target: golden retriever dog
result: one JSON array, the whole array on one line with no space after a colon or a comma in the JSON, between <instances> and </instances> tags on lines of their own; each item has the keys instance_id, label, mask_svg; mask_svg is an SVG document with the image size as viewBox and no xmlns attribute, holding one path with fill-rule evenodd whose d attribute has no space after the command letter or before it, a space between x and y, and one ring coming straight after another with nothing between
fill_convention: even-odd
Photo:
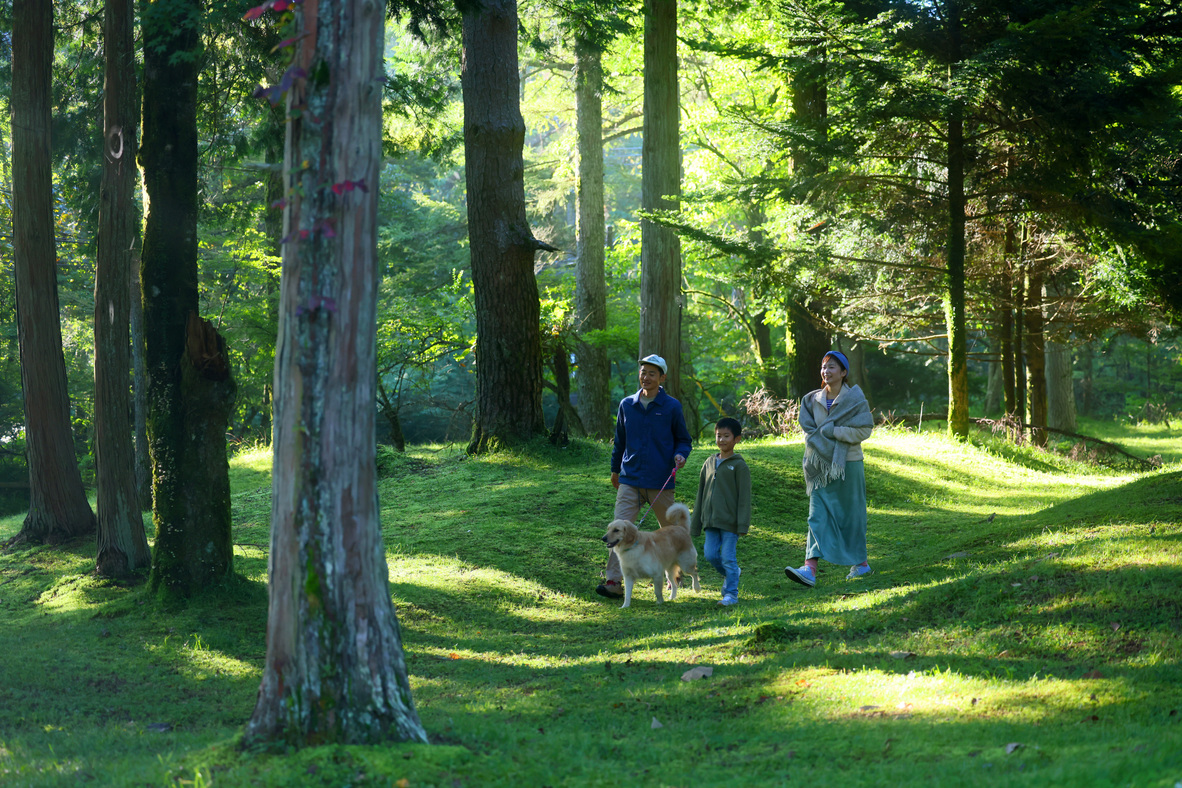
<instances>
[{"instance_id":1,"label":"golden retriever dog","mask_svg":"<svg viewBox=\"0 0 1182 788\"><path fill-rule=\"evenodd\" d=\"M670 601L677 597L679 576L683 572L691 576L694 591L700 591L696 551L689 533L690 513L684 504L672 504L665 517L670 524L655 531L641 531L630 521L619 519L611 522L602 540L618 557L624 580L624 608L630 607L633 584L639 578L652 578L657 602L663 603L663 587L666 579L670 585Z\"/></svg>"}]
</instances>

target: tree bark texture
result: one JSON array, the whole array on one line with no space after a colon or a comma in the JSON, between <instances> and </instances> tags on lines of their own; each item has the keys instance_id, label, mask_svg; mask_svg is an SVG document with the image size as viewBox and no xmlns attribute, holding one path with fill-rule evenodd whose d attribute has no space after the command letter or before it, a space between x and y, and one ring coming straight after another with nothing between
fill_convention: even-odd
<instances>
[{"instance_id":1,"label":"tree bark texture","mask_svg":"<svg viewBox=\"0 0 1182 788\"><path fill-rule=\"evenodd\" d=\"M463 56L462 75L468 216L477 331L476 350L477 367L475 421L468 452L475 453L523 441L546 432L541 402L543 367L540 333L540 305L533 265L538 245L528 224L525 205L522 151L526 126L520 111L517 45L518 18L515 0L489 0L479 7L470 9L463 15Z\"/></svg>"},{"instance_id":2,"label":"tree bark texture","mask_svg":"<svg viewBox=\"0 0 1182 788\"><path fill-rule=\"evenodd\" d=\"M965 144L963 134L963 114L961 106L954 102L949 112L948 133L947 169L948 187L948 226L946 272L945 312L948 340L948 369L949 391L948 432L950 436L963 439L969 437L967 343L965 300L965 225L966 221L965 180ZM950 3L953 44L953 63L958 58L959 17L954 3Z\"/></svg>"},{"instance_id":3,"label":"tree bark texture","mask_svg":"<svg viewBox=\"0 0 1182 788\"><path fill-rule=\"evenodd\" d=\"M824 307L818 302L808 300L805 296L790 292L787 297L786 312L786 350L788 355L787 396L797 399L820 385L819 371L824 354L831 349L829 336L816 317ZM791 151L794 176L808 178L827 172L828 162L815 152L828 138L827 111L827 78L824 47L817 47L809 65L801 67L792 80L792 107L795 120L808 128L815 138L815 145L796 145Z\"/></svg>"},{"instance_id":4,"label":"tree bark texture","mask_svg":"<svg viewBox=\"0 0 1182 788\"><path fill-rule=\"evenodd\" d=\"M144 319L139 257L133 260L128 284L130 293L130 330L134 403L134 421L136 456L136 482L140 512L152 509L152 481L150 449L147 434L147 394L148 380L145 353Z\"/></svg>"},{"instance_id":5,"label":"tree bark texture","mask_svg":"<svg viewBox=\"0 0 1182 788\"><path fill-rule=\"evenodd\" d=\"M97 573L115 578L149 566L151 557L143 525L136 475L136 460L131 421L132 403L130 392L130 279L137 237L138 212L134 198L138 103L136 99L132 0L107 0L104 10L105 79L104 90L105 157L100 191L98 255L95 282L95 448L97 475Z\"/></svg>"},{"instance_id":6,"label":"tree bark texture","mask_svg":"<svg viewBox=\"0 0 1182 788\"><path fill-rule=\"evenodd\" d=\"M1045 344L1045 367L1047 382L1047 401L1048 415L1047 426L1060 431L1073 432L1077 431L1077 423L1074 390L1072 356L1070 347L1048 340Z\"/></svg>"},{"instance_id":7,"label":"tree bark texture","mask_svg":"<svg viewBox=\"0 0 1182 788\"><path fill-rule=\"evenodd\" d=\"M677 0L644 0L644 107L642 155L642 210L647 211L678 211L680 206L679 100L677 46ZM641 223L641 283L639 329L639 358L655 353L665 358L668 366L665 388L675 398L681 399L681 313L683 304L680 239L674 230L642 218Z\"/></svg>"},{"instance_id":8,"label":"tree bark texture","mask_svg":"<svg viewBox=\"0 0 1182 788\"><path fill-rule=\"evenodd\" d=\"M16 0L13 5L12 68L12 185L14 261L21 374L24 397L26 447L30 479L30 509L20 531L10 542L56 543L95 532L96 523L86 496L75 455L60 324L56 269L50 138L51 66L54 47L51 0Z\"/></svg>"},{"instance_id":9,"label":"tree bark texture","mask_svg":"<svg viewBox=\"0 0 1182 788\"><path fill-rule=\"evenodd\" d=\"M995 330L997 332L1001 358L1002 386L1004 397L1004 412L1007 419L1018 420L1020 416L1017 405L1016 372L1014 333L1013 287L1013 270L1012 263L1014 246L1012 226L1008 226L1006 234L1006 263L1002 271L998 291L998 304Z\"/></svg>"},{"instance_id":10,"label":"tree bark texture","mask_svg":"<svg viewBox=\"0 0 1182 788\"><path fill-rule=\"evenodd\" d=\"M1043 276L1037 269L1031 268L1027 276L1026 298L1024 315L1025 323L1026 376L1028 385L1029 423L1035 425L1031 431L1031 441L1038 446L1045 446L1048 438L1045 428L1048 424L1045 360L1043 301Z\"/></svg>"},{"instance_id":11,"label":"tree bark texture","mask_svg":"<svg viewBox=\"0 0 1182 788\"><path fill-rule=\"evenodd\" d=\"M275 406L270 588L266 662L257 703L246 730L247 742L280 742L295 746L329 743L361 744L393 739L425 742L426 737L412 702L399 628L388 585L388 570L380 527L375 461L377 214L381 121L383 3L366 0L321 0L298 5L295 22L300 36L295 64L309 74L289 91L285 171L288 182L278 342L274 378Z\"/></svg>"},{"instance_id":12,"label":"tree bark texture","mask_svg":"<svg viewBox=\"0 0 1182 788\"><path fill-rule=\"evenodd\" d=\"M186 598L232 571L231 515L225 431L235 392L224 341L198 311L197 219L198 215L197 174L198 155L196 117L202 5L196 0L158 0L140 6L144 45L143 134L140 152L147 206L141 261L148 389L148 434L153 466L153 516L156 532L149 588L170 598Z\"/></svg>"},{"instance_id":13,"label":"tree bark texture","mask_svg":"<svg viewBox=\"0 0 1182 788\"><path fill-rule=\"evenodd\" d=\"M577 350L577 409L587 434L604 440L613 434L612 404L610 400L610 368L606 349L602 344L581 339L587 332L602 331L607 327L605 264L604 166L602 136L602 73L601 52L585 39L576 40L576 110L579 159L577 192L578 212L575 305L576 330L580 338Z\"/></svg>"},{"instance_id":14,"label":"tree bark texture","mask_svg":"<svg viewBox=\"0 0 1182 788\"><path fill-rule=\"evenodd\" d=\"M788 396L794 399L798 399L821 385L819 372L824 354L831 349L829 336L814 315L813 310L819 310L824 307L816 301L804 306L791 297L787 304L786 349L788 360Z\"/></svg>"}]
</instances>

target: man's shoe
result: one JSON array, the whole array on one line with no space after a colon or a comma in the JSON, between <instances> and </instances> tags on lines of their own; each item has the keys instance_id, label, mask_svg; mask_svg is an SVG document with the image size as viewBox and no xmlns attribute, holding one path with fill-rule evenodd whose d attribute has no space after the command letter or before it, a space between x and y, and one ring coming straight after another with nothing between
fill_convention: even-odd
<instances>
[{"instance_id":1,"label":"man's shoe","mask_svg":"<svg viewBox=\"0 0 1182 788\"><path fill-rule=\"evenodd\" d=\"M726 607L736 605L738 601L737 597L730 596L726 596L721 599L717 605Z\"/></svg>"},{"instance_id":2,"label":"man's shoe","mask_svg":"<svg viewBox=\"0 0 1182 788\"><path fill-rule=\"evenodd\" d=\"M785 573L788 578L800 584L810 588L815 586L816 581L815 570L806 565L799 568L785 567Z\"/></svg>"},{"instance_id":3,"label":"man's shoe","mask_svg":"<svg viewBox=\"0 0 1182 788\"><path fill-rule=\"evenodd\" d=\"M614 581L607 581L598 585L596 589L596 593L607 598L616 599L624 597L621 583Z\"/></svg>"},{"instance_id":4,"label":"man's shoe","mask_svg":"<svg viewBox=\"0 0 1182 788\"><path fill-rule=\"evenodd\" d=\"M848 580L852 580L864 575L870 574L872 571L871 567L868 565L860 565L852 566L846 578Z\"/></svg>"}]
</instances>

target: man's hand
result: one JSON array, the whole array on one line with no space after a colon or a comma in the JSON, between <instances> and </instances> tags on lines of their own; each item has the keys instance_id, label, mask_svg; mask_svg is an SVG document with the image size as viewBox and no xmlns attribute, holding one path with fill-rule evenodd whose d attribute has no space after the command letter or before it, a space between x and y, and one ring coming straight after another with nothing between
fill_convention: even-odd
<instances>
[{"instance_id":1,"label":"man's hand","mask_svg":"<svg viewBox=\"0 0 1182 788\"><path fill-rule=\"evenodd\" d=\"M679 454L678 454L673 457L676 469L679 470L684 466L686 462L686 458Z\"/></svg>"},{"instance_id":2,"label":"man's hand","mask_svg":"<svg viewBox=\"0 0 1182 788\"><path fill-rule=\"evenodd\" d=\"M620 480L619 482L620 474L617 472L613 472L611 475L611 482L614 488L618 490L620 486Z\"/></svg>"}]
</instances>

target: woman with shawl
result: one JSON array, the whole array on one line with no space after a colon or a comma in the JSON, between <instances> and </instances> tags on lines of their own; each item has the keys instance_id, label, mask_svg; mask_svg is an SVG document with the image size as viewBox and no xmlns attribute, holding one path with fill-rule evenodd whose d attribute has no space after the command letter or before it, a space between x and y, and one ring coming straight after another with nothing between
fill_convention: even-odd
<instances>
[{"instance_id":1,"label":"woman with shawl","mask_svg":"<svg viewBox=\"0 0 1182 788\"><path fill-rule=\"evenodd\" d=\"M873 421L866 398L858 386L847 384L848 360L840 351L831 350L822 358L821 375L824 386L803 397L799 409L799 423L807 439L802 468L810 501L805 565L798 568L786 567L787 578L807 587L815 586L819 559L851 566L847 579L853 579L872 572L868 563L866 543L867 515L862 443L872 433Z\"/></svg>"}]
</instances>

